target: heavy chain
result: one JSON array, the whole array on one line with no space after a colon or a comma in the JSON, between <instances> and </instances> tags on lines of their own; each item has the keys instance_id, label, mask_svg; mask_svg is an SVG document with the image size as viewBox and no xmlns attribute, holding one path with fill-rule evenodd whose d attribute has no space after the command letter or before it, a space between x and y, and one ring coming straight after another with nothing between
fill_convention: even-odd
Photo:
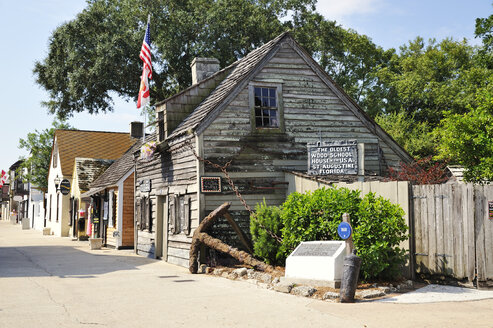
<instances>
[{"instance_id":1,"label":"heavy chain","mask_svg":"<svg viewBox=\"0 0 493 328\"><path fill-rule=\"evenodd\" d=\"M232 164L233 159L227 162L222 166L209 160L202 157L196 153L195 148L191 143L191 139L185 140L185 145L190 149L193 154L198 160L207 164L221 171L224 175L228 183L234 192L236 196L240 201L244 207L251 215L253 214L255 219L259 226L263 229L275 240L279 243L282 243L282 239L270 230L257 220L255 215L253 211L241 194L239 190L235 184L226 169Z\"/></svg>"}]
</instances>

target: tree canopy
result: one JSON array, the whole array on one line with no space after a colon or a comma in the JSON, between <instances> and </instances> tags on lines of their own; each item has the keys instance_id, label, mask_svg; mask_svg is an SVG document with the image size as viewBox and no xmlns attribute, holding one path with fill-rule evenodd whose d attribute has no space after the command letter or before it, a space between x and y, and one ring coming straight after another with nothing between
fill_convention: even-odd
<instances>
[{"instance_id":1,"label":"tree canopy","mask_svg":"<svg viewBox=\"0 0 493 328\"><path fill-rule=\"evenodd\" d=\"M117 95L129 100L136 100L142 64L138 56L143 38L147 15L151 13L151 32L153 63L153 79L151 83L151 103L162 100L189 86L191 82L190 64L194 57L214 57L219 59L221 67L227 66L284 31L290 31L298 42L312 55L327 72L370 116L374 118L415 158L424 158L431 155L438 159L465 165L469 171L480 175L465 175L472 181L481 180L486 171L475 167L491 160L487 152L480 152L483 162L468 160L472 147L460 149L452 147L469 138L475 139L474 133L482 131L489 136L482 128L457 130L465 122L486 118L493 73L493 15L476 20L476 36L482 40L482 46L473 46L466 40L447 39L426 41L418 37L397 49L382 49L366 36L343 28L334 21L328 20L314 10L315 0L88 0L87 7L72 20L59 26L50 37L47 57L35 63L34 72L37 83L49 92L49 101L44 103L49 112L63 118L85 111L94 114L113 110L112 96Z\"/></svg>"},{"instance_id":2,"label":"tree canopy","mask_svg":"<svg viewBox=\"0 0 493 328\"><path fill-rule=\"evenodd\" d=\"M41 189L47 189L48 185L48 175L50 164L51 154L54 134L56 129L68 129L72 128L66 123L58 120L54 120L51 127L40 131L36 130L33 132L29 133L25 139L20 138L18 147L27 151L29 155L24 161L18 170L20 173L24 172L23 168L26 168L28 173L23 175L23 179L31 183L35 186Z\"/></svg>"},{"instance_id":3,"label":"tree canopy","mask_svg":"<svg viewBox=\"0 0 493 328\"><path fill-rule=\"evenodd\" d=\"M308 50L337 82L370 113L378 113L382 103L374 91L380 87L373 73L378 66L390 58L391 54L378 47L367 37L343 28L314 11L315 0L171 0L147 1L89 0L88 5L75 19L59 26L50 37L48 55L35 63L34 72L37 83L49 92L50 100L44 103L49 112L63 118L84 111L94 114L113 110L112 95L118 95L128 100L136 100L142 64L138 56L144 33L147 14L151 12L151 33L153 61L153 78L151 82L151 100L154 104L191 85L190 64L194 57L214 57L219 59L221 67L227 66L284 31L291 31L300 44Z\"/></svg>"}]
</instances>

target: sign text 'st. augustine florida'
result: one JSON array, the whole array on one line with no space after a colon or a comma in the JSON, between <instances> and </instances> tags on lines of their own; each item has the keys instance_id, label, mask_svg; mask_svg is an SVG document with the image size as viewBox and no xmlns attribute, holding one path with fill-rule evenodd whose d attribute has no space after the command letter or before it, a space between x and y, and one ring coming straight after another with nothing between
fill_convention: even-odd
<instances>
[{"instance_id":1,"label":"sign text 'st. augustine florida'","mask_svg":"<svg viewBox=\"0 0 493 328\"><path fill-rule=\"evenodd\" d=\"M313 175L353 175L358 173L357 156L357 145L356 141L351 140L349 141L340 141L328 143L324 143L315 145L308 145L308 174Z\"/></svg>"}]
</instances>

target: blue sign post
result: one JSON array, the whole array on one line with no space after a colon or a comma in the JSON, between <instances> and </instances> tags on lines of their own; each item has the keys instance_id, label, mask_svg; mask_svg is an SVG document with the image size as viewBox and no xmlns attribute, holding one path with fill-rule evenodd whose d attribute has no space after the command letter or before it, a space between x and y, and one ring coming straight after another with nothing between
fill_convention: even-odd
<instances>
[{"instance_id":1,"label":"blue sign post","mask_svg":"<svg viewBox=\"0 0 493 328\"><path fill-rule=\"evenodd\" d=\"M344 240L348 239L351 235L352 233L352 229L349 223L345 222L341 222L338 227L337 230L339 236Z\"/></svg>"}]
</instances>

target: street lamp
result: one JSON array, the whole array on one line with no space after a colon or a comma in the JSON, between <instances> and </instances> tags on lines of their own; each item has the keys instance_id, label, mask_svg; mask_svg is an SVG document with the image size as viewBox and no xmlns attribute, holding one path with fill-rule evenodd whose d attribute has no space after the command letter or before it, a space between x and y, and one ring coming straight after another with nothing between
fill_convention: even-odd
<instances>
[{"instance_id":1,"label":"street lamp","mask_svg":"<svg viewBox=\"0 0 493 328\"><path fill-rule=\"evenodd\" d=\"M56 191L60 190L59 189L60 179L58 176L59 175L57 175L54 180Z\"/></svg>"}]
</instances>

